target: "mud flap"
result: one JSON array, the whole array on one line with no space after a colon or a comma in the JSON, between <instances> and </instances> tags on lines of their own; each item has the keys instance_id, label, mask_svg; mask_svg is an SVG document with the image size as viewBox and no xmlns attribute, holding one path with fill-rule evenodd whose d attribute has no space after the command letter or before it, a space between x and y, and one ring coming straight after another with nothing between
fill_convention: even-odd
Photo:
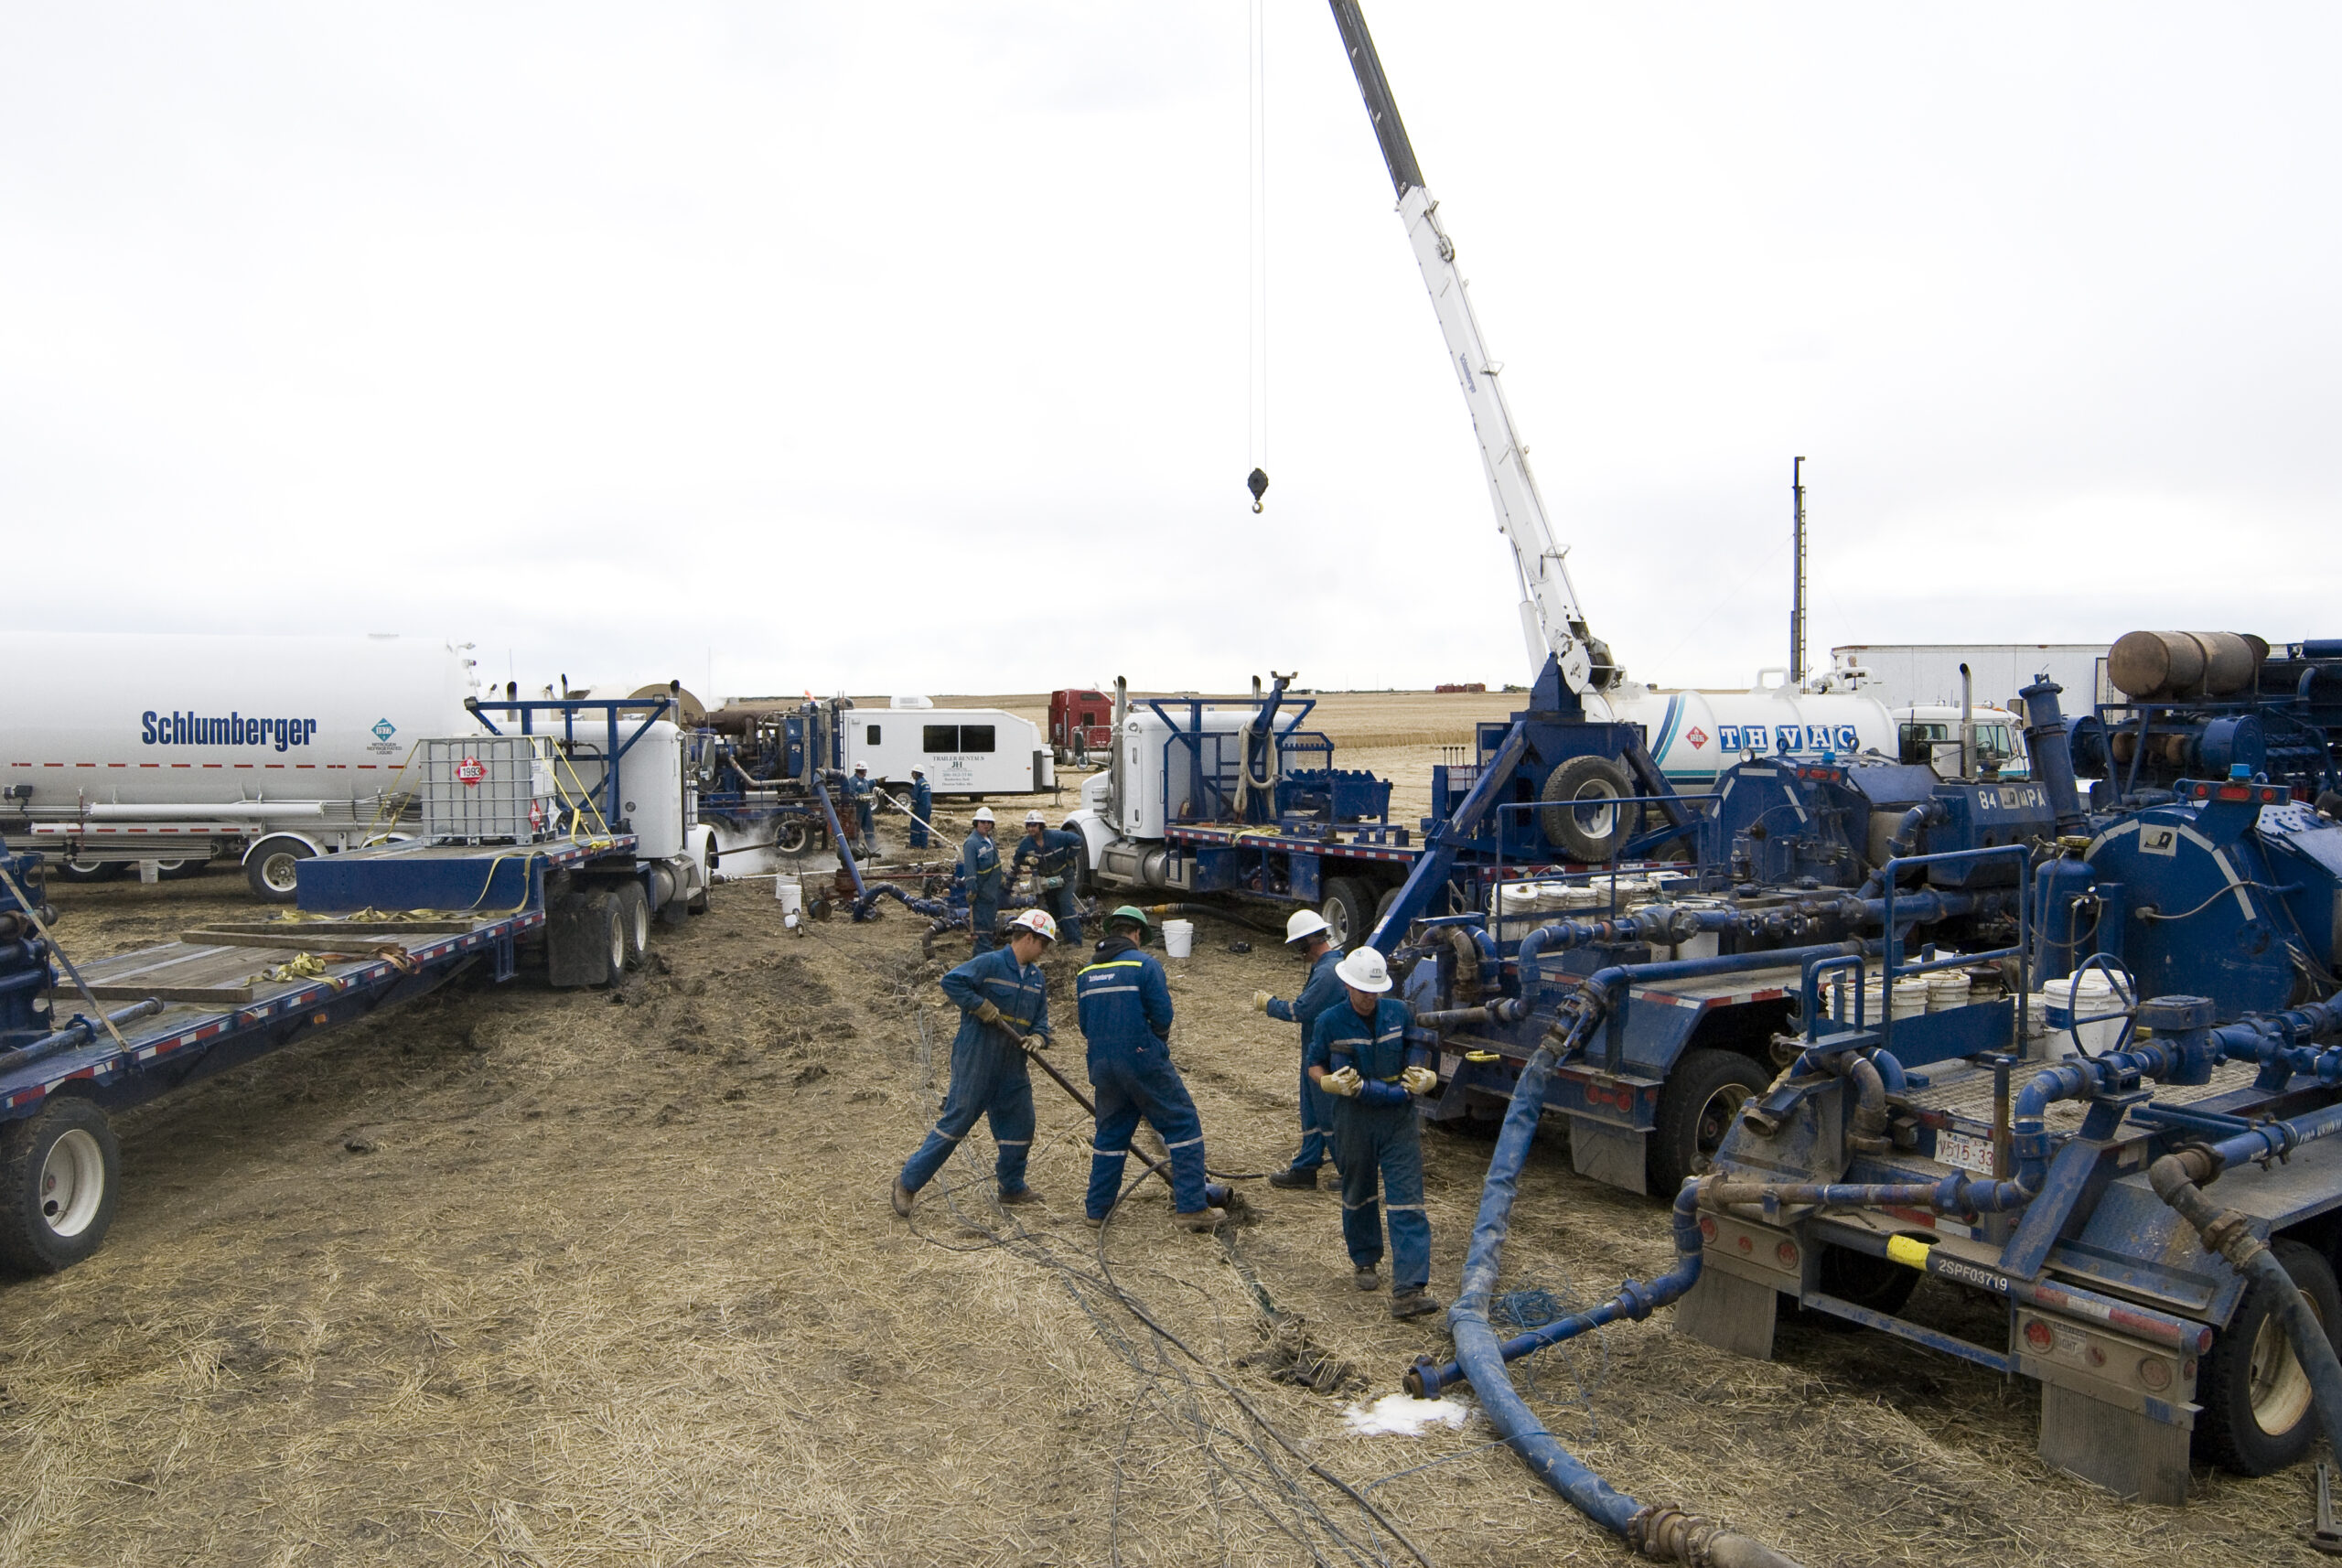
<instances>
[{"instance_id":1,"label":"mud flap","mask_svg":"<svg viewBox=\"0 0 2342 1568\"><path fill-rule=\"evenodd\" d=\"M549 983L557 988L592 987L607 983L610 979L606 912L599 903L574 894L556 902L547 915L546 955Z\"/></svg>"}]
</instances>

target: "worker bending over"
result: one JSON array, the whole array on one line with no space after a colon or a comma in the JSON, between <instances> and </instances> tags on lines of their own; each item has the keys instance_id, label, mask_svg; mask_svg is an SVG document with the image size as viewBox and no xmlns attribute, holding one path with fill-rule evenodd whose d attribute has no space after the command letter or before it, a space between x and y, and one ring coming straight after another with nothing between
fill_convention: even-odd
<instances>
[{"instance_id":1,"label":"worker bending over","mask_svg":"<svg viewBox=\"0 0 2342 1568\"><path fill-rule=\"evenodd\" d=\"M910 802L911 825L908 830L908 842L912 849L924 849L929 847L933 799L932 789L923 766L915 766L912 770Z\"/></svg>"},{"instance_id":2,"label":"worker bending over","mask_svg":"<svg viewBox=\"0 0 2342 1568\"><path fill-rule=\"evenodd\" d=\"M1092 961L1077 973L1075 986L1080 1024L1087 1042L1089 1077L1095 1091L1096 1116L1086 1215L1091 1225L1101 1225L1116 1204L1132 1137L1143 1116L1165 1143L1170 1163L1176 1224L1193 1232L1213 1230L1226 1219L1226 1211L1208 1201L1203 1133L1194 1103L1167 1052L1174 1009L1161 964L1139 948L1150 928L1144 912L1125 905L1106 917L1107 937L1098 944Z\"/></svg>"},{"instance_id":3,"label":"worker bending over","mask_svg":"<svg viewBox=\"0 0 2342 1568\"><path fill-rule=\"evenodd\" d=\"M962 1022L952 1046L950 1088L937 1124L903 1168L891 1191L895 1212L909 1217L917 1193L932 1178L981 1115L987 1118L997 1147L996 1168L1000 1202L1012 1206L1039 1201L1025 1176L1037 1119L1023 1041L1030 1036L1043 1047L1054 1040L1047 1008L1045 977L1037 961L1055 939L1054 921L1043 911L1027 911L1012 922L1008 948L981 953L942 976L941 990L962 1011Z\"/></svg>"},{"instance_id":4,"label":"worker bending over","mask_svg":"<svg viewBox=\"0 0 2342 1568\"><path fill-rule=\"evenodd\" d=\"M874 804L875 785L869 777L866 763L857 762L845 786L845 793L854 811L857 855L876 854Z\"/></svg>"},{"instance_id":5,"label":"worker bending over","mask_svg":"<svg viewBox=\"0 0 2342 1568\"><path fill-rule=\"evenodd\" d=\"M1383 1251L1383 1224L1378 1213L1377 1177L1380 1177L1392 1262L1391 1314L1408 1319L1436 1310L1439 1305L1427 1294L1430 1234L1423 1201L1423 1168L1417 1116L1411 1096L1436 1088L1436 1076L1427 1068L1406 1066L1405 1032L1411 1016L1405 1003L1386 996L1392 985L1383 957L1372 948L1362 947L1339 961L1336 972L1347 989L1347 1003L1324 1012L1314 1027L1306 1070L1322 1091L1334 1098L1332 1123L1335 1163L1341 1177L1342 1229L1359 1291L1374 1290L1379 1283L1376 1268Z\"/></svg>"},{"instance_id":6,"label":"worker bending over","mask_svg":"<svg viewBox=\"0 0 2342 1568\"><path fill-rule=\"evenodd\" d=\"M1289 1003L1261 990L1253 994L1254 1008L1275 1019L1298 1023L1300 1030L1298 1102L1302 1136L1299 1151L1288 1168L1270 1175L1270 1185L1278 1188L1314 1190L1319 1186L1319 1169L1325 1159L1333 1120L1329 1101L1316 1086L1308 1071L1308 1052L1316 1019L1345 998L1345 986L1335 972L1343 955L1327 940L1328 924L1316 910L1303 908L1288 919L1286 947L1297 950L1309 969L1298 997Z\"/></svg>"},{"instance_id":7,"label":"worker bending over","mask_svg":"<svg viewBox=\"0 0 2342 1568\"><path fill-rule=\"evenodd\" d=\"M1077 945L1083 938L1074 889L1080 857L1085 850L1085 840L1076 832L1048 828L1039 810L1030 810L1025 819L1025 837L1016 848L1012 864L1012 875L1021 875L1029 858L1034 864L1036 900L1057 918L1064 942Z\"/></svg>"},{"instance_id":8,"label":"worker bending over","mask_svg":"<svg viewBox=\"0 0 2342 1568\"><path fill-rule=\"evenodd\" d=\"M959 865L970 902L970 925L975 954L983 954L994 947L994 927L999 913L1004 878L997 845L994 843L994 817L989 807L979 807L974 813L971 833L962 847Z\"/></svg>"}]
</instances>

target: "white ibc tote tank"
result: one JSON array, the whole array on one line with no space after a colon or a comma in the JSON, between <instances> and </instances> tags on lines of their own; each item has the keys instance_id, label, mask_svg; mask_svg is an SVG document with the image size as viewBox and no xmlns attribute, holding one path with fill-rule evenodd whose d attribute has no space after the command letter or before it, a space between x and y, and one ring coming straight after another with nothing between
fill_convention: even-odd
<instances>
[{"instance_id":1,"label":"white ibc tote tank","mask_svg":"<svg viewBox=\"0 0 2342 1568\"><path fill-rule=\"evenodd\" d=\"M86 811L92 822L252 802L349 801L380 795L420 738L486 733L463 705L470 691L470 662L459 650L437 639L371 636L344 638L0 632L0 656L14 677L0 689L0 782L10 789L12 809L40 814Z\"/></svg>"}]
</instances>

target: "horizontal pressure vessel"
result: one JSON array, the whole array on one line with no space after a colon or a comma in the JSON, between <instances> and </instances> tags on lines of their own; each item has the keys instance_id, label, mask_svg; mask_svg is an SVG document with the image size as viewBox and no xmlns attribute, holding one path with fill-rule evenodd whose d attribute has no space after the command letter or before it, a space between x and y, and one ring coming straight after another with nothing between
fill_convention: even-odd
<instances>
[{"instance_id":1,"label":"horizontal pressure vessel","mask_svg":"<svg viewBox=\"0 0 2342 1568\"><path fill-rule=\"evenodd\" d=\"M2259 639L2229 632L2140 631L2128 632L2113 644L2108 655L2108 677L2117 689L2136 700L2165 696L2182 700L2229 696L2250 689L2268 645Z\"/></svg>"},{"instance_id":2,"label":"horizontal pressure vessel","mask_svg":"<svg viewBox=\"0 0 2342 1568\"><path fill-rule=\"evenodd\" d=\"M463 705L470 691L470 660L439 639L368 636L345 638L4 632L0 649L9 678L0 684L0 778L6 811L48 817L72 812L115 819L131 813L91 808L226 808L243 802L351 801L380 796L420 738L486 733Z\"/></svg>"},{"instance_id":3,"label":"horizontal pressure vessel","mask_svg":"<svg viewBox=\"0 0 2342 1568\"><path fill-rule=\"evenodd\" d=\"M1703 691L1662 692L1640 686L1609 693L1608 706L1618 720L1642 725L1648 747L1663 774L1679 791L1702 792L1711 789L1719 772L1746 758L1832 752L1842 757L1864 751L1897 755L1896 723L1883 703L1858 693L1812 693L1784 687L1764 687L1743 693Z\"/></svg>"}]
</instances>

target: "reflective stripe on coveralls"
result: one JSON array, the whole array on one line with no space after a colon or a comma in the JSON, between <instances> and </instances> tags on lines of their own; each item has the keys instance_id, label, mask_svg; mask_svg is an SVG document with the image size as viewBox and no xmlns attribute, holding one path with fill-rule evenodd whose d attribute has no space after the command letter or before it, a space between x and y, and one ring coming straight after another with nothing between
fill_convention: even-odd
<instances>
[{"instance_id":1,"label":"reflective stripe on coveralls","mask_svg":"<svg viewBox=\"0 0 2342 1568\"><path fill-rule=\"evenodd\" d=\"M908 842L912 848L924 848L929 846L929 823L932 819L932 788L923 773L914 777L911 787L910 808L913 819Z\"/></svg>"}]
</instances>

